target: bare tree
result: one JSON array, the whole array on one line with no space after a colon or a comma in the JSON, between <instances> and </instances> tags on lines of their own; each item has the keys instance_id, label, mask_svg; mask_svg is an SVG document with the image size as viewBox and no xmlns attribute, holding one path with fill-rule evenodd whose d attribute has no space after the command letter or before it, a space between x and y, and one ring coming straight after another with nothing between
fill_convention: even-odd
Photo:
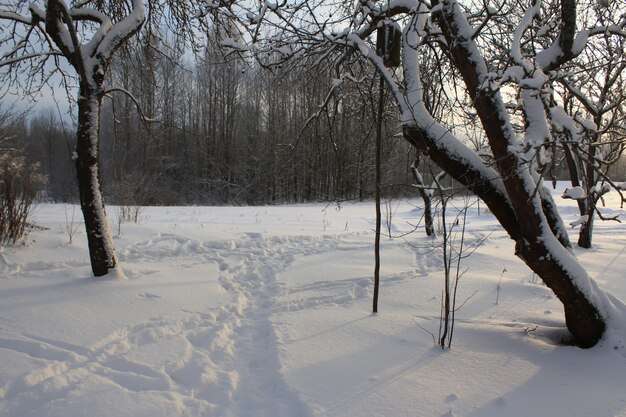
<instances>
[{"instance_id":1,"label":"bare tree","mask_svg":"<svg viewBox=\"0 0 626 417\"><path fill-rule=\"evenodd\" d=\"M92 271L95 276L102 276L117 269L118 263L107 218L100 182L99 149L99 131L101 102L106 93L103 86L105 75L115 51L140 29L144 21L144 8L141 0L133 0L121 18L115 21L109 16L91 6L89 1L76 3L72 8L62 0L48 0L42 7L35 3L30 5L26 14L23 2L18 2L12 9L4 4L0 12L0 19L5 22L3 29L9 35L3 39L3 46L10 48L0 61L0 68L4 69L3 78L16 84L22 82L18 73L25 67L28 77L39 78L43 83L50 77L47 66L50 59L62 75L68 70L60 63L59 58L64 58L75 72L78 83L77 103L78 107L77 142L73 158L75 162L81 206L86 227Z\"/></svg>"},{"instance_id":2,"label":"bare tree","mask_svg":"<svg viewBox=\"0 0 626 417\"><path fill-rule=\"evenodd\" d=\"M621 189L612 179L609 170L620 158L626 144L626 112L625 101L626 37L606 31L587 40L587 46L578 57L563 66L568 71L558 78L559 87L550 98L561 106L552 106L558 117L553 118L556 132L560 139L572 186L581 190L576 197L581 215L578 245L585 248L591 248L594 219L597 212L599 219L619 221L616 216L604 216L598 206L603 195L613 188L621 194ZM606 2L584 10L580 19L595 26L619 26L624 12L618 3ZM559 109L565 110L565 114L559 113Z\"/></svg>"}]
</instances>

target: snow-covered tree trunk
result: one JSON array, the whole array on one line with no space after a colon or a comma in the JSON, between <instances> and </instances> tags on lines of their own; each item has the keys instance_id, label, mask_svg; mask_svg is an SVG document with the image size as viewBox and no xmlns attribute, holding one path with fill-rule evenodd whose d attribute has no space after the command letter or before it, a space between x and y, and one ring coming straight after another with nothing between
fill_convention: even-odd
<instances>
[{"instance_id":1,"label":"snow-covered tree trunk","mask_svg":"<svg viewBox=\"0 0 626 417\"><path fill-rule=\"evenodd\" d=\"M92 271L95 277L106 275L117 267L117 259L106 213L100 180L99 147L99 126L102 91L98 85L94 90L92 83L83 82L79 91L78 106L77 145L74 157L80 197L80 202L86 228Z\"/></svg>"},{"instance_id":2,"label":"snow-covered tree trunk","mask_svg":"<svg viewBox=\"0 0 626 417\"><path fill-rule=\"evenodd\" d=\"M536 273L542 278L564 305L567 326L581 347L594 346L602 336L606 326L598 307L591 298L592 294L584 292L589 277L574 257L557 238L559 231L547 218L560 219L555 207L542 203L542 193L535 191L544 186L533 178L532 169L521 150L522 146L513 128L499 90L489 87L487 67L472 36L472 32L457 1L443 1L442 12L437 14L437 20L447 42L456 67L460 71L492 150L514 219L508 230L516 242L516 254ZM533 115L529 123L541 124L542 116ZM543 111L542 107L530 108L536 103L529 103L529 112ZM490 201L492 210L501 209ZM526 140L536 141L542 139L535 136Z\"/></svg>"},{"instance_id":3,"label":"snow-covered tree trunk","mask_svg":"<svg viewBox=\"0 0 626 417\"><path fill-rule=\"evenodd\" d=\"M115 51L141 28L145 18L142 0L133 0L131 11L123 18L115 23L100 11L86 7L70 8L61 0L47 0L45 13L32 6L33 25L45 20L45 30L76 71L79 79L77 143L75 154L75 162L81 206L85 223L92 269L94 276L104 276L117 269L117 260L111 233L109 228L100 181L99 140L100 111L101 101L105 93L103 89L104 76ZM80 38L75 22L86 21L98 23L100 27L89 40Z\"/></svg>"}]
</instances>

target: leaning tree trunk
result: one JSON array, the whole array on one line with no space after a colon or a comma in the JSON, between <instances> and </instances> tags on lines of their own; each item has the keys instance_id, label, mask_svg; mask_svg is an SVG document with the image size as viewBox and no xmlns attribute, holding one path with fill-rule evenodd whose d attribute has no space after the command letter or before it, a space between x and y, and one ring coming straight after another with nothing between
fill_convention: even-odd
<instances>
[{"instance_id":1,"label":"leaning tree trunk","mask_svg":"<svg viewBox=\"0 0 626 417\"><path fill-rule=\"evenodd\" d=\"M93 274L97 277L105 275L118 266L113 242L108 223L103 195L101 190L99 156L99 116L101 101L101 93L90 86L81 86L78 102L79 113L78 117L77 142L75 160L81 207L85 223L90 257Z\"/></svg>"},{"instance_id":2,"label":"leaning tree trunk","mask_svg":"<svg viewBox=\"0 0 626 417\"><path fill-rule=\"evenodd\" d=\"M604 320L593 300L580 287L589 277L565 246L570 244L563 242L560 217L551 201L546 201L547 195L533 191L543 185L537 183L530 172L526 161L518 151L519 143L512 127L502 98L498 89L483 88L483 80L487 71L487 66L474 40L468 34L472 32L457 1L443 1L442 10L435 17L447 41L451 58L462 76L492 150L504 189L505 201L497 201L484 195L484 200L499 219L513 215L503 225L516 242L516 253L532 270L538 274L564 305L566 324L580 347L593 347L601 338L606 328ZM471 183L466 183L468 173L464 172L456 179L473 188ZM449 153L444 158L444 163L455 157ZM572 6L565 0L564 13ZM418 133L405 128L405 134ZM464 166L463 161L456 161Z\"/></svg>"},{"instance_id":3,"label":"leaning tree trunk","mask_svg":"<svg viewBox=\"0 0 626 417\"><path fill-rule=\"evenodd\" d=\"M547 231L534 235L526 230L528 226L520 223L528 220L519 215L517 210L513 209L511 200L489 185L489 179L484 177L462 158L450 158L450 152L436 145L438 137L428 138L429 132L415 127L404 127L405 138L422 152L426 153L436 163L450 175L478 195L485 203L516 244L516 255L526 263L547 285L564 305L566 324L579 346L584 347L594 346L604 333L605 324L596 307L576 285L576 268L571 269L567 266L578 263L562 242L556 245L548 245L544 239L545 234L554 232ZM558 213L553 213L554 218L559 218ZM568 260L566 264L560 263L564 259Z\"/></svg>"}]
</instances>

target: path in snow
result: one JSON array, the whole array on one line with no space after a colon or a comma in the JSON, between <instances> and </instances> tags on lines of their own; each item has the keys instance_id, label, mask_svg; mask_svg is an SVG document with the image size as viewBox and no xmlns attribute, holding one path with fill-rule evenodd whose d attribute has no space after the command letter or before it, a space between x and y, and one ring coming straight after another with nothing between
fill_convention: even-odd
<instances>
[{"instance_id":1,"label":"path in snow","mask_svg":"<svg viewBox=\"0 0 626 417\"><path fill-rule=\"evenodd\" d=\"M119 255L131 281L147 279L161 268L155 264L166 264L175 271L191 270L214 263L219 270L218 282L225 291L219 304L207 311L184 310L182 315L175 319L164 314L119 328L92 344L86 346L34 335L11 333L0 328L0 350L11 353L4 357L20 360L27 356L31 372L12 376L0 386L0 416L72 416L81 403L80 397L97 394L102 400L127 397L152 402L157 415L179 413L183 415L232 416L258 415L263 416L307 416L312 414L296 392L286 384L281 373L280 352L283 345L281 335L271 321L272 314L347 303L369 296L370 277L335 278L287 283L279 283L276 276L298 261L309 260L314 263L339 251L343 257L350 257L372 246L363 232L332 236L269 237L256 233L249 233L236 240L214 242L193 240L174 234L162 233L124 248ZM22 273L39 274L87 266L84 260L12 263L5 264L6 276ZM136 295L145 302L158 302L163 296L151 289ZM116 401L92 415L117 415ZM391 274L385 278L388 285L407 279L407 274ZM82 291L93 291L87 284Z\"/></svg>"}]
</instances>

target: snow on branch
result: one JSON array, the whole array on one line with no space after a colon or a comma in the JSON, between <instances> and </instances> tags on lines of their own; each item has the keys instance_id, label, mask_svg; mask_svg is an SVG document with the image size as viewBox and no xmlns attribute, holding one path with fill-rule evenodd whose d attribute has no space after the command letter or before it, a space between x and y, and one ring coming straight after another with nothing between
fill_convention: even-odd
<instances>
[{"instance_id":1,"label":"snow on branch","mask_svg":"<svg viewBox=\"0 0 626 417\"><path fill-rule=\"evenodd\" d=\"M585 191L582 187L578 186L574 187L568 188L566 188L562 196L560 196L564 199L580 200L584 200L588 197Z\"/></svg>"},{"instance_id":2,"label":"snow on branch","mask_svg":"<svg viewBox=\"0 0 626 417\"><path fill-rule=\"evenodd\" d=\"M46 5L45 14L45 30L57 46L70 61L74 65L82 60L80 48L80 43L67 8L64 1L60 0L49 0Z\"/></svg>"},{"instance_id":3,"label":"snow on branch","mask_svg":"<svg viewBox=\"0 0 626 417\"><path fill-rule=\"evenodd\" d=\"M559 35L550 47L537 53L536 60L537 64L546 71L556 69L566 62L570 60L582 51L582 47L586 43L587 35L583 34L575 41L577 7L576 0L560 0L560 17L561 23Z\"/></svg>"},{"instance_id":4,"label":"snow on branch","mask_svg":"<svg viewBox=\"0 0 626 417\"><path fill-rule=\"evenodd\" d=\"M616 35L626 38L626 32L625 28L626 24L626 16L620 25L599 26L586 31L588 36L601 35L605 35L609 34Z\"/></svg>"},{"instance_id":5,"label":"snow on branch","mask_svg":"<svg viewBox=\"0 0 626 417\"><path fill-rule=\"evenodd\" d=\"M113 26L110 18L97 10L84 8L74 8L69 11L71 16L74 21L90 21L99 24L98 28L92 36L91 40L84 46L85 54L86 56L91 57L95 56L96 49Z\"/></svg>"},{"instance_id":6,"label":"snow on branch","mask_svg":"<svg viewBox=\"0 0 626 417\"><path fill-rule=\"evenodd\" d=\"M32 19L20 14L13 12L0 10L0 19L4 20L8 20L28 25L30 25L34 24L34 23Z\"/></svg>"},{"instance_id":7,"label":"snow on branch","mask_svg":"<svg viewBox=\"0 0 626 417\"><path fill-rule=\"evenodd\" d=\"M577 219L569 223L572 228L574 228L576 227L584 224L587 223L589 217L588 215L584 215L582 216L581 216Z\"/></svg>"},{"instance_id":8,"label":"snow on branch","mask_svg":"<svg viewBox=\"0 0 626 417\"><path fill-rule=\"evenodd\" d=\"M241 42L238 41L233 38L225 38L220 41L220 45L238 52L246 52L251 50L252 46L248 44Z\"/></svg>"},{"instance_id":9,"label":"snow on branch","mask_svg":"<svg viewBox=\"0 0 626 417\"><path fill-rule=\"evenodd\" d=\"M528 59L523 56L522 51L522 38L525 32L530 26L534 18L539 15L541 7L541 1L536 1L532 6L527 9L516 29L513 39L511 49L511 57L515 63L523 68L525 72L529 73L534 70L533 66Z\"/></svg>"},{"instance_id":10,"label":"snow on branch","mask_svg":"<svg viewBox=\"0 0 626 417\"><path fill-rule=\"evenodd\" d=\"M138 31L145 21L145 17L144 8L142 0L132 0L132 9L130 13L119 22L113 25L106 33L97 47L95 57L100 57L103 59L110 59L110 58L118 47L123 44L123 42Z\"/></svg>"}]
</instances>

